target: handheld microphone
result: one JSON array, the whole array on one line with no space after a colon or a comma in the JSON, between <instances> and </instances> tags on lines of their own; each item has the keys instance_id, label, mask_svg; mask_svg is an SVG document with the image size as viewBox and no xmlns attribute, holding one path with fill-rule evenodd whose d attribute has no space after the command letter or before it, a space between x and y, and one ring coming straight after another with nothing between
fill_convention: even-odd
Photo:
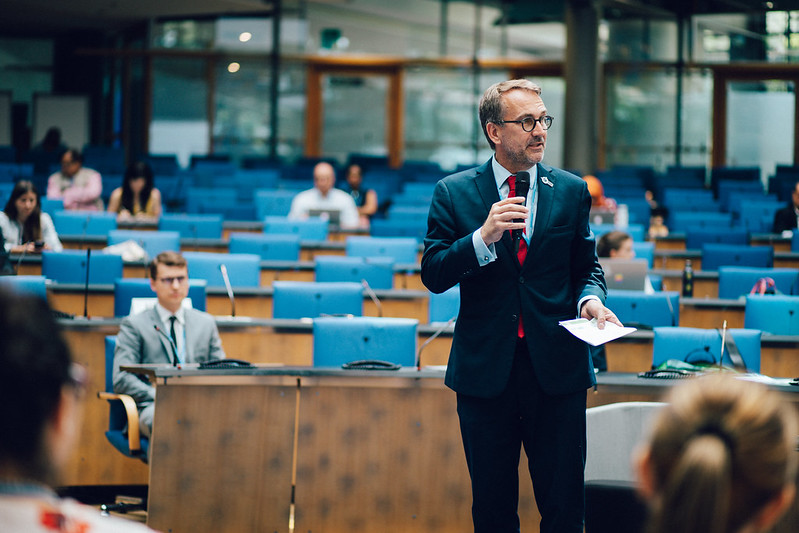
<instances>
[{"instance_id":1,"label":"handheld microphone","mask_svg":"<svg viewBox=\"0 0 799 533\"><path fill-rule=\"evenodd\" d=\"M231 316L235 318L235 304L234 295L228 274L226 266L223 262L219 267L226 289L230 301L231 307Z\"/></svg>"},{"instance_id":2,"label":"handheld microphone","mask_svg":"<svg viewBox=\"0 0 799 533\"><path fill-rule=\"evenodd\" d=\"M84 291L84 318L88 318L88 298L89 288L90 270L90 266L91 248L87 248L86 263L86 273Z\"/></svg>"},{"instance_id":3,"label":"handheld microphone","mask_svg":"<svg viewBox=\"0 0 799 533\"><path fill-rule=\"evenodd\" d=\"M177 352L177 347L174 341L171 336L166 334L160 327L160 326L154 323L154 329L161 335L166 338L173 350L173 361L172 359L173 366L177 367L178 363Z\"/></svg>"},{"instance_id":4,"label":"handheld microphone","mask_svg":"<svg viewBox=\"0 0 799 533\"><path fill-rule=\"evenodd\" d=\"M526 199L529 191L530 183L530 174L526 171L521 171L516 173L515 195L523 197L525 200L521 203L522 206L526 205ZM515 250L518 254L519 245L520 241L523 237L524 230L520 229L515 229L511 231ZM523 219L514 219L514 222L523 222Z\"/></svg>"},{"instance_id":5,"label":"handheld microphone","mask_svg":"<svg viewBox=\"0 0 799 533\"><path fill-rule=\"evenodd\" d=\"M449 327L456 321L457 315L451 317L448 321L441 326L420 346L417 352L416 359L416 363L417 371L421 371L421 354L424 348L440 335Z\"/></svg>"},{"instance_id":6,"label":"handheld microphone","mask_svg":"<svg viewBox=\"0 0 799 533\"><path fill-rule=\"evenodd\" d=\"M366 279L362 279L361 283L367 293L367 294L372 301L377 306L378 317L382 317L382 304L378 298L376 294L370 286Z\"/></svg>"}]
</instances>

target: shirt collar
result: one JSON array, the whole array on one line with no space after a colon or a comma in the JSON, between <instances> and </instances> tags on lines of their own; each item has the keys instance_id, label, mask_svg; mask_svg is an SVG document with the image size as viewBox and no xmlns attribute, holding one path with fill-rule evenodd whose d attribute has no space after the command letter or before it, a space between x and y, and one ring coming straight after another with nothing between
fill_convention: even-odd
<instances>
[{"instance_id":1,"label":"shirt collar","mask_svg":"<svg viewBox=\"0 0 799 533\"><path fill-rule=\"evenodd\" d=\"M496 156L492 156L492 168L493 170L497 188L499 190L511 174L515 174L506 169L497 161ZM528 171L530 175L530 192L535 191L537 186L537 164L531 167Z\"/></svg>"},{"instance_id":2,"label":"shirt collar","mask_svg":"<svg viewBox=\"0 0 799 533\"><path fill-rule=\"evenodd\" d=\"M170 318L173 314L173 313L163 307L160 303L156 303L155 307L161 320L166 326L170 326ZM175 314L174 314L177 318L178 323L184 326L185 322L185 309L181 306Z\"/></svg>"}]
</instances>

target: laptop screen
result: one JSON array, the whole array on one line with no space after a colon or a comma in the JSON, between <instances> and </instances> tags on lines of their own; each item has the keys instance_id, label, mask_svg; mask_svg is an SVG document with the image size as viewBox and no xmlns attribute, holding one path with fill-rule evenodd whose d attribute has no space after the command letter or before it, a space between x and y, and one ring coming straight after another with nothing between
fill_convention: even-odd
<instances>
[{"instance_id":1,"label":"laptop screen","mask_svg":"<svg viewBox=\"0 0 799 533\"><path fill-rule=\"evenodd\" d=\"M309 209L308 214L311 217L316 217L321 218L328 221L330 224L339 225L341 216L340 210L336 209Z\"/></svg>"},{"instance_id":2,"label":"laptop screen","mask_svg":"<svg viewBox=\"0 0 799 533\"><path fill-rule=\"evenodd\" d=\"M643 291L645 288L648 264L646 259L618 259L600 258L600 262L605 274L605 278L608 289L627 290L636 290Z\"/></svg>"}]
</instances>

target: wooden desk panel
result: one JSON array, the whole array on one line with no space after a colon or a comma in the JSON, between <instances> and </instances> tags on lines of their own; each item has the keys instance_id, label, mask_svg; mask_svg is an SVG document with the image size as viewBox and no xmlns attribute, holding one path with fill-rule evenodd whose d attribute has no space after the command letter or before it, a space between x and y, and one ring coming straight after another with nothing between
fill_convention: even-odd
<instances>
[{"instance_id":1,"label":"wooden desk panel","mask_svg":"<svg viewBox=\"0 0 799 533\"><path fill-rule=\"evenodd\" d=\"M287 531L290 498L292 490L292 466L297 386L288 385L254 386L243 384L235 387L220 385L176 386L158 386L154 419L149 490L148 524L156 530L177 532L258 532Z\"/></svg>"}]
</instances>

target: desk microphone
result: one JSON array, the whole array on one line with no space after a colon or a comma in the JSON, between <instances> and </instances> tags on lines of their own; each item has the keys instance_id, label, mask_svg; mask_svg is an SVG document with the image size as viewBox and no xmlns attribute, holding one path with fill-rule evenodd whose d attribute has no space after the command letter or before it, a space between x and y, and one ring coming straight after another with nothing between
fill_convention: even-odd
<instances>
[{"instance_id":1,"label":"desk microphone","mask_svg":"<svg viewBox=\"0 0 799 533\"><path fill-rule=\"evenodd\" d=\"M154 323L154 329L161 335L166 338L173 350L174 357L172 362L174 367L177 367L178 363L177 351L177 347L174 341L171 336L166 334L160 327L160 326Z\"/></svg>"},{"instance_id":2,"label":"desk microphone","mask_svg":"<svg viewBox=\"0 0 799 533\"><path fill-rule=\"evenodd\" d=\"M376 294L370 286L366 279L362 279L361 283L367 293L367 294L372 301L376 305L377 309L378 317L382 317L382 304L378 298Z\"/></svg>"},{"instance_id":3,"label":"desk microphone","mask_svg":"<svg viewBox=\"0 0 799 533\"><path fill-rule=\"evenodd\" d=\"M84 290L84 318L88 318L88 298L89 288L90 270L90 266L91 248L87 248L86 263L86 272Z\"/></svg>"},{"instance_id":4,"label":"desk microphone","mask_svg":"<svg viewBox=\"0 0 799 533\"><path fill-rule=\"evenodd\" d=\"M525 207L530 185L530 174L526 171L521 171L516 173L515 194L516 196L520 196L524 198L524 200L521 205ZM524 229L514 229L512 232L512 237L514 245L514 251L518 253L520 241L523 237ZM514 222L524 222L524 219L514 219Z\"/></svg>"},{"instance_id":5,"label":"desk microphone","mask_svg":"<svg viewBox=\"0 0 799 533\"><path fill-rule=\"evenodd\" d=\"M434 332L419 348L417 352L416 359L416 363L417 371L421 371L421 354L424 348L436 338L442 334L444 330L451 326L455 322L457 315L452 317Z\"/></svg>"},{"instance_id":6,"label":"desk microphone","mask_svg":"<svg viewBox=\"0 0 799 533\"><path fill-rule=\"evenodd\" d=\"M84 244L89 248L88 244L85 242L87 237L88 229L89 224L91 219L91 215L89 213L86 217L83 223L83 227L79 243L79 247L82 248Z\"/></svg>"},{"instance_id":7,"label":"desk microphone","mask_svg":"<svg viewBox=\"0 0 799 533\"><path fill-rule=\"evenodd\" d=\"M14 272L15 275L19 275L19 270L21 263L27 252L27 244L29 243L25 243L25 246L24 246L19 258L18 258Z\"/></svg>"},{"instance_id":8,"label":"desk microphone","mask_svg":"<svg viewBox=\"0 0 799 533\"><path fill-rule=\"evenodd\" d=\"M231 316L235 318L235 304L234 295L228 274L226 266L223 262L219 267L226 289L230 301L231 307Z\"/></svg>"}]
</instances>

